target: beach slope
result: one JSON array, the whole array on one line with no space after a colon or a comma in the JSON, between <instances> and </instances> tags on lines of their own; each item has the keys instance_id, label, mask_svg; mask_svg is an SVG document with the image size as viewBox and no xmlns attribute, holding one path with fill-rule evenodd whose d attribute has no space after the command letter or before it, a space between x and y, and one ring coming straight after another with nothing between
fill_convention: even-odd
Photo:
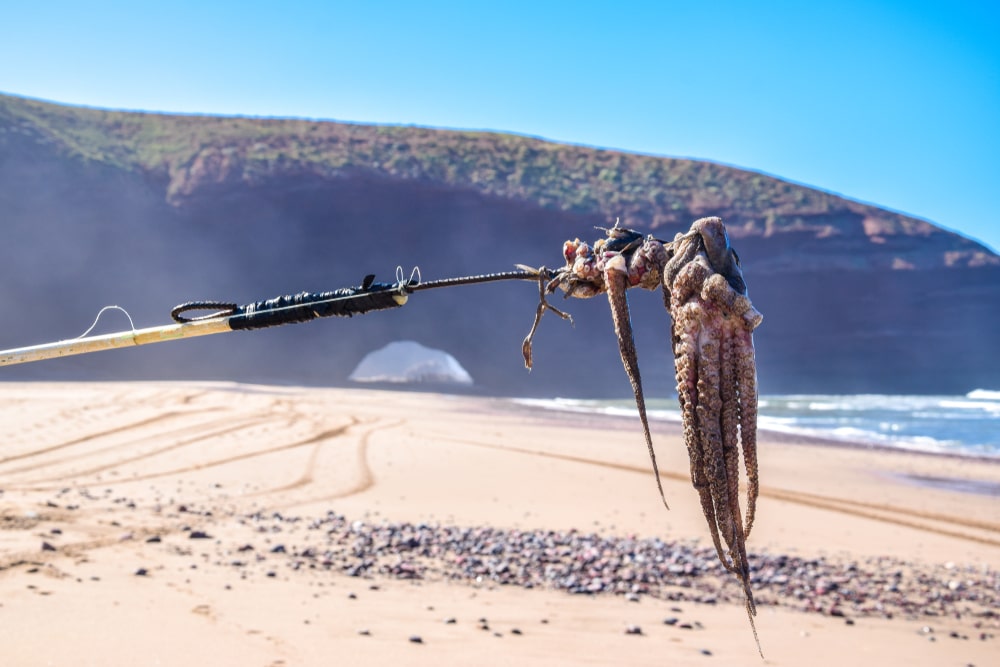
<instances>
[{"instance_id":1,"label":"beach slope","mask_svg":"<svg viewBox=\"0 0 1000 667\"><path fill-rule=\"evenodd\" d=\"M761 434L761 497L749 549L759 607L757 625L765 661L758 656L736 583L719 568L689 475L687 457L676 426L657 423L654 438L670 512L660 505L638 424L629 419L552 413L504 400L416 393L204 383L0 383L0 616L4 664L31 665L595 664L678 665L988 665L999 655L1000 466L997 462L797 442Z\"/></svg>"}]
</instances>

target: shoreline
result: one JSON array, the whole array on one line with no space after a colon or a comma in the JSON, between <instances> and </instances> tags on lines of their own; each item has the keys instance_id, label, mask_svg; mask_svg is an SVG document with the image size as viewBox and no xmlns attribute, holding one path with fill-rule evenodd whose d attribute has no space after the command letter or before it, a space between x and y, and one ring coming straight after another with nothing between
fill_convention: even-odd
<instances>
[{"instance_id":1,"label":"shoreline","mask_svg":"<svg viewBox=\"0 0 1000 667\"><path fill-rule=\"evenodd\" d=\"M923 455L948 459L968 460L1000 466L1000 454L991 455L894 446L874 441L863 442L811 434L801 434L758 426L758 443L769 443L795 444L808 446L840 448L863 451L876 451L880 452ZM563 419L563 423L572 422L571 417L584 417L599 425L604 419L609 423L638 423L638 416L620 415L550 407L520 403L524 399L512 397L484 397L488 400L506 402L515 409L521 409L536 416L546 414L556 416ZM679 435L681 431L681 422L671 419L661 419L650 417L650 426L660 430Z\"/></svg>"}]
</instances>

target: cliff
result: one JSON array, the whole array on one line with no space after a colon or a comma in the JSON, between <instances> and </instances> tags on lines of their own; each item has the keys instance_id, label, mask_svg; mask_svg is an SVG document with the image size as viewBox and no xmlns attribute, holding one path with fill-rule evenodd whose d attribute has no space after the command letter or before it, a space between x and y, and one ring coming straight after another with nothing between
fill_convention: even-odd
<instances>
[{"instance_id":1,"label":"cliff","mask_svg":"<svg viewBox=\"0 0 1000 667\"><path fill-rule=\"evenodd\" d=\"M420 265L425 279L506 269L517 263L558 266L563 239L596 236L593 226L615 221L668 239L699 216L723 216L743 261L753 301L766 317L756 336L763 392L961 392L998 382L1000 364L1000 257L974 242L924 221L757 173L706 162L648 156L553 143L512 135L311 121L162 115L81 109L0 95L0 210L7 237L0 252L5 278L0 297L5 319L0 346L11 347L79 335L103 304L127 306L140 327L162 323L173 304L198 297L247 302L288 292L330 289L358 283L367 272L388 280L397 266ZM394 340L409 339L449 351L476 378L478 390L505 394L628 395L604 301L564 303L577 319L576 328L547 317L536 343L536 368L529 376L520 365L519 348L534 311L535 289L529 284L504 284L418 294L404 310L357 318L4 369L4 377L78 377L82 378L193 377L341 384L363 355ZM672 382L666 318L657 294L632 296L638 349L645 379L653 392L669 392ZM127 327L127 322L112 322L104 330Z\"/></svg>"}]
</instances>

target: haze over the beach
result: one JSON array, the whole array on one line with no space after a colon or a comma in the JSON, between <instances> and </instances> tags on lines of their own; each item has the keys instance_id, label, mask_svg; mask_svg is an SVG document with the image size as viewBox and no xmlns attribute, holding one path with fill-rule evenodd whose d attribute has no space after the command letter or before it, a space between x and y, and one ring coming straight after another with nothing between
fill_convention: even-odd
<instances>
[{"instance_id":1,"label":"haze over the beach","mask_svg":"<svg viewBox=\"0 0 1000 667\"><path fill-rule=\"evenodd\" d=\"M679 5L675 3L506 3L501 7L455 3L214 3L209 7L183 0L169 6L59 3L7 6L0 34L0 59L18 65L0 70L0 91L54 101L107 108L192 113L295 117L515 132L554 140L661 155L693 157L754 169L911 214L1000 248L1000 229L995 212L1000 204L1000 123L1000 7L990 2L851 2L807 7L798 3Z\"/></svg>"},{"instance_id":2,"label":"haze over the beach","mask_svg":"<svg viewBox=\"0 0 1000 667\"><path fill-rule=\"evenodd\" d=\"M519 357L536 292L448 301L435 291L400 315L225 337L162 346L26 364L39 375L0 375L0 627L4 627L3 665L155 664L387 665L718 664L787 666L994 664L1000 635L1000 446L991 427L1000 416L996 257L924 225L823 196L811 212L826 226L844 212L855 233L841 247L746 234L741 242L768 252L744 264L769 327L756 343L763 400L751 404L744 380L754 365L741 360L740 412L762 416L759 439L740 424L748 497L759 498L745 558L760 611L751 629L745 594L712 534L743 537L733 441L717 466L682 426L652 411L678 408L662 299L633 302L658 464L652 463L614 344L607 308L579 309L572 338L550 321L529 383ZM583 145L714 161L756 170L917 216L999 249L1000 9L996 2L674 3L255 2L77 3L58 1L5 7L0 33L0 92L69 104L138 111L306 118L510 132ZM449 277L530 260L528 244L554 251L577 222L588 232L603 208L575 214L446 183L424 199L406 178L340 178L341 171L274 170L267 190L244 178L243 167L283 163L280 150L235 166L227 189L204 188L213 154L241 155L269 130L304 154L316 145L285 126L315 126L325 138L447 133L207 119L240 130L208 141L187 118L139 119L2 97L0 106L0 218L7 234L4 348L78 333L103 303L126 303L140 327L164 318L178 299L222 297L244 302L294 289L341 286L376 267L418 262ZM353 366L362 381L470 379L486 396L384 390L346 380ZM570 405L577 411L492 396L554 395L557 381L579 392L629 399ZM435 350L405 346L363 368L361 356L404 335ZM823 397L775 397L775 386L815 388ZM121 143L120 127L170 130ZM778 182L754 176L740 203ZM959 396L871 396L874 391L945 393ZM730 502L737 507L721 525L714 509ZM722 409L718 422L735 432L734 412ZM468 155L504 156L495 142ZM738 185L746 173L711 167ZM711 463L715 499L702 495ZM907 431L920 417L939 431ZM599 153L558 147L561 156Z\"/></svg>"}]
</instances>

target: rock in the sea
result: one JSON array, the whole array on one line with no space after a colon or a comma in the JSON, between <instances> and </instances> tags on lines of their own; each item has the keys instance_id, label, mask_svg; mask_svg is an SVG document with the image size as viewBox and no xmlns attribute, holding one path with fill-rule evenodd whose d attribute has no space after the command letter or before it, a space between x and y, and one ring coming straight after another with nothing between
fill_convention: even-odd
<instances>
[{"instance_id":1,"label":"rock in the sea","mask_svg":"<svg viewBox=\"0 0 1000 667\"><path fill-rule=\"evenodd\" d=\"M397 341L366 355L348 378L354 381L360 382L417 383L432 383L470 385L474 383L472 378L453 356L444 351L426 347L413 341Z\"/></svg>"}]
</instances>

